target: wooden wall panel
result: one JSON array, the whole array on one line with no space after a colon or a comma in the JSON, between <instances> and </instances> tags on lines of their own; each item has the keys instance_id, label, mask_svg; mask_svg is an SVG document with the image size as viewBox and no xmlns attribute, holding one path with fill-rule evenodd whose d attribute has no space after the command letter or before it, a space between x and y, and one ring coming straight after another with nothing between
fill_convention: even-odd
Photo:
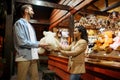
<instances>
[{"instance_id":1,"label":"wooden wall panel","mask_svg":"<svg viewBox=\"0 0 120 80\"><path fill-rule=\"evenodd\" d=\"M61 11L60 9L54 9L50 18L50 19L54 18ZM62 0L62 2L60 2L59 4L62 4L62 5L68 5L70 3L71 0L65 0L66 1ZM64 1L64 2L63 1Z\"/></svg>"},{"instance_id":2,"label":"wooden wall panel","mask_svg":"<svg viewBox=\"0 0 120 80\"><path fill-rule=\"evenodd\" d=\"M61 13L61 11L58 13L57 14L55 12L56 16L51 16L51 18L50 18L50 23L52 24L50 25L49 29L50 29L55 26L63 20L70 16L71 14L74 14L76 11L80 10L83 7L94 0L85 0L81 3L81 0L76 0L76 1L75 0L71 0L71 3L68 3L72 5L72 7L75 6L71 11L67 13L66 15ZM54 15L54 13L51 14ZM58 14L60 14L60 15L58 15ZM58 17L58 16L60 16ZM80 3L80 4L79 3ZM79 4L79 5L78 4ZM61 14L60 13L61 13ZM60 17L61 17L61 18ZM59 18L60 18L60 19Z\"/></svg>"},{"instance_id":3,"label":"wooden wall panel","mask_svg":"<svg viewBox=\"0 0 120 80\"><path fill-rule=\"evenodd\" d=\"M55 15L54 16L51 20L50 22L53 23L58 20L67 13L68 13L68 11L62 10L60 10L59 13L58 13Z\"/></svg>"}]
</instances>

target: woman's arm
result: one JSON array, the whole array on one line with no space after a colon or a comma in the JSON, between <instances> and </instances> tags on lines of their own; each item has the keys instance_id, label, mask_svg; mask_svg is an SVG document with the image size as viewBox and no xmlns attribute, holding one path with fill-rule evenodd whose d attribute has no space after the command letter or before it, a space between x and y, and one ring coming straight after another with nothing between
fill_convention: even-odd
<instances>
[{"instance_id":1,"label":"woman's arm","mask_svg":"<svg viewBox=\"0 0 120 80\"><path fill-rule=\"evenodd\" d=\"M60 50L63 50L70 51L72 46L74 45L74 42L73 42L69 45L65 46L59 45Z\"/></svg>"},{"instance_id":2,"label":"woman's arm","mask_svg":"<svg viewBox=\"0 0 120 80\"><path fill-rule=\"evenodd\" d=\"M87 42L84 40L80 41L76 44L76 45L74 49L74 50L71 51L61 50L60 51L63 55L68 56L76 56L80 54L86 50L87 46Z\"/></svg>"}]
</instances>

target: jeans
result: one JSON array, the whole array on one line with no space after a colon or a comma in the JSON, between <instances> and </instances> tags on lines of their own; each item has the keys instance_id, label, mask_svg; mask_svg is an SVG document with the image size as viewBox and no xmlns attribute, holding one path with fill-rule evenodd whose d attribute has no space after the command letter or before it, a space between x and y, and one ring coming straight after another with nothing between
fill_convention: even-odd
<instances>
[{"instance_id":1,"label":"jeans","mask_svg":"<svg viewBox=\"0 0 120 80\"><path fill-rule=\"evenodd\" d=\"M81 78L80 79L81 75L79 74L71 74L70 76L70 80L80 80Z\"/></svg>"}]
</instances>

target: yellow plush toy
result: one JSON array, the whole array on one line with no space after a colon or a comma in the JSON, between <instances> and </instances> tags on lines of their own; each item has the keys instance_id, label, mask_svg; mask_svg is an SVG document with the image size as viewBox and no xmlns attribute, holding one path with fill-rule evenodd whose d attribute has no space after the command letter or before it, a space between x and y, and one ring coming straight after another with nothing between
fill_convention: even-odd
<instances>
[{"instance_id":1,"label":"yellow plush toy","mask_svg":"<svg viewBox=\"0 0 120 80\"><path fill-rule=\"evenodd\" d=\"M95 42L95 44L93 48L94 51L100 51L100 45L101 47L104 41L104 37L101 33L100 35L99 33L98 38Z\"/></svg>"},{"instance_id":2,"label":"yellow plush toy","mask_svg":"<svg viewBox=\"0 0 120 80\"><path fill-rule=\"evenodd\" d=\"M106 50L106 48L108 48L111 43L112 45L113 41L113 37L112 39L113 35L112 31L106 31L102 34L104 35L104 40L103 45L100 46L101 51L102 50Z\"/></svg>"}]
</instances>

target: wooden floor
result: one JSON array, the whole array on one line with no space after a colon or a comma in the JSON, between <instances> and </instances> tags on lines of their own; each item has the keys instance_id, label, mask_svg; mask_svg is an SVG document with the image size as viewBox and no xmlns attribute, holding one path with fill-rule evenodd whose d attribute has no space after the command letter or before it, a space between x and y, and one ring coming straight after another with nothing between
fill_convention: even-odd
<instances>
[{"instance_id":1,"label":"wooden floor","mask_svg":"<svg viewBox=\"0 0 120 80\"><path fill-rule=\"evenodd\" d=\"M17 80L16 77L16 75L12 76L10 80ZM40 71L39 74L40 80L44 80L42 78L42 73ZM54 78L54 80L62 80L56 75ZM28 76L27 80L30 80ZM50 80L49 78L48 80ZM52 78L52 80L53 80L53 79Z\"/></svg>"},{"instance_id":2,"label":"wooden floor","mask_svg":"<svg viewBox=\"0 0 120 80\"><path fill-rule=\"evenodd\" d=\"M13 75L10 80L17 80L16 77L16 75ZM43 73L39 72L40 80L42 80L42 74ZM28 76L27 80L30 80Z\"/></svg>"}]
</instances>

